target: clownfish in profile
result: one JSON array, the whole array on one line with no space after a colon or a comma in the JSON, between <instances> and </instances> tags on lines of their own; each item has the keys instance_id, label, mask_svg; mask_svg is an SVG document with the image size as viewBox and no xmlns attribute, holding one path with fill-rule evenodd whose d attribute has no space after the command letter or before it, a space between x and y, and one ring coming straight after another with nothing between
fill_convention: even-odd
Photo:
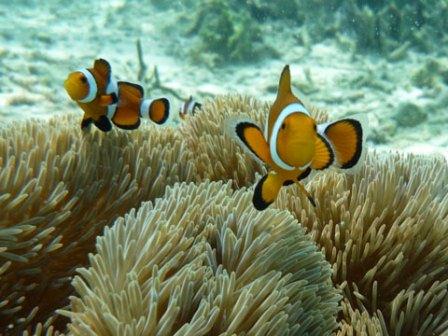
<instances>
[{"instance_id":1,"label":"clownfish in profile","mask_svg":"<svg viewBox=\"0 0 448 336\"><path fill-rule=\"evenodd\" d=\"M143 99L143 88L137 84L121 81L117 81L113 78L110 64L104 58L95 60L93 68L81 69L74 72L70 73L64 83L64 86L70 98L76 102L84 112L84 114L81 124L82 129L89 127L92 123L102 131L107 132L112 128L111 121L118 127L123 129L130 130L138 128L140 124L140 119L146 117L159 124L163 124L168 118L170 105L168 99L162 98L151 100Z\"/></svg>"},{"instance_id":2,"label":"clownfish in profile","mask_svg":"<svg viewBox=\"0 0 448 336\"><path fill-rule=\"evenodd\" d=\"M191 96L186 100L184 101L179 110L179 115L181 119L185 119L187 115L194 115L197 109L200 109L203 105L199 103L194 100L192 96Z\"/></svg>"},{"instance_id":3,"label":"clownfish in profile","mask_svg":"<svg viewBox=\"0 0 448 336\"><path fill-rule=\"evenodd\" d=\"M354 118L347 118L318 125L304 105L292 92L289 66L285 66L281 75L276 99L270 109L264 133L252 121L239 118L227 120L227 132L252 154L269 166L271 170L256 185L253 197L253 204L257 210L264 210L274 202L282 186L286 186L297 182L302 191L306 194L311 203L316 206L315 201L300 182L310 174L312 170L323 170L333 166L343 169L350 169L359 163L364 145L362 124Z\"/></svg>"}]
</instances>

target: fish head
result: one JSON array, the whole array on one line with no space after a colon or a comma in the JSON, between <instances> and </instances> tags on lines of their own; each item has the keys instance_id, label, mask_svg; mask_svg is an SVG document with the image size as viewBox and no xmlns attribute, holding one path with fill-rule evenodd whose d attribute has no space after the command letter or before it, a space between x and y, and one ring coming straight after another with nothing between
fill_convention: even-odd
<instances>
[{"instance_id":1,"label":"fish head","mask_svg":"<svg viewBox=\"0 0 448 336\"><path fill-rule=\"evenodd\" d=\"M83 72L79 71L74 72L70 73L64 82L64 87L71 99L75 101L80 101L88 96L91 90L89 82L86 76Z\"/></svg>"},{"instance_id":2,"label":"fish head","mask_svg":"<svg viewBox=\"0 0 448 336\"><path fill-rule=\"evenodd\" d=\"M312 160L314 156L316 139L316 123L311 117L301 112L297 112L291 114L283 120L278 133L276 147L280 159L290 166L295 167L303 167L309 164Z\"/></svg>"}]
</instances>

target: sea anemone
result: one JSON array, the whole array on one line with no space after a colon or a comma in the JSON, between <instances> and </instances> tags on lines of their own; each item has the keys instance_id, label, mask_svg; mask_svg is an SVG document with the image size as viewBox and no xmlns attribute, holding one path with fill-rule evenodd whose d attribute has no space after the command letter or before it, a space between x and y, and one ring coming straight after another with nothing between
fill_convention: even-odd
<instances>
[{"instance_id":1,"label":"sea anemone","mask_svg":"<svg viewBox=\"0 0 448 336\"><path fill-rule=\"evenodd\" d=\"M332 285L330 268L315 244L288 212L273 209L261 214L252 208L251 193L243 189L233 192L229 183L207 181L198 185L181 183L168 188L164 197L153 203L144 203L138 211L132 211L123 218L118 219L111 228L106 228L104 236L97 238L97 255L89 254L90 268L80 268L73 282L78 296L71 296L71 309L59 311L71 319L68 328L72 335L144 335L148 334L167 335L230 335L235 334L258 335L326 335L336 328L335 317L340 296Z\"/></svg>"},{"instance_id":2,"label":"sea anemone","mask_svg":"<svg viewBox=\"0 0 448 336\"><path fill-rule=\"evenodd\" d=\"M407 335L439 334L448 329L448 243L446 239L448 232L448 170L444 158L429 158L392 153L382 154L373 152L368 155L360 170L353 175L331 172L319 174L307 185L317 202L317 208L312 208L297 188L290 188L281 194L275 206L291 211L319 245L333 267L333 282L341 289L344 296L341 324L344 331L350 323L355 328L364 323L370 331L380 327L384 334Z\"/></svg>"},{"instance_id":3,"label":"sea anemone","mask_svg":"<svg viewBox=\"0 0 448 336\"><path fill-rule=\"evenodd\" d=\"M0 130L0 268L0 328L4 333L17 335L32 323L41 322L51 324L55 309L66 306L72 288L69 284L75 268L86 264L88 252L93 251L96 236L119 216L147 201L163 195L166 186L175 182L192 180L195 175L194 167L190 163L189 153L174 129L145 126L131 133L115 130L106 135L96 131L84 133L79 129L79 121L73 117L55 118L48 122L30 121L23 123L14 123Z\"/></svg>"},{"instance_id":4,"label":"sea anemone","mask_svg":"<svg viewBox=\"0 0 448 336\"><path fill-rule=\"evenodd\" d=\"M305 185L317 202L315 209L296 186L285 187L271 208L259 214L251 205L252 186L267 169L244 151L224 133L224 119L234 115L249 117L263 129L269 106L253 99L227 95L205 103L201 111L187 120L179 129L142 126L131 133L115 130L105 135L97 131L81 132L75 117L61 117L45 122L14 123L0 130L0 333L6 335L58 335L57 330L77 335L133 335L150 327L163 333L202 334L238 333L275 335L282 332L297 335L309 334L368 335L442 334L448 330L448 166L442 158L388 153L369 152L357 171L349 173L331 170L318 173ZM71 319L67 328L65 316L56 319L55 309ZM318 121L325 120L326 114L315 110ZM334 314L338 311L339 328L335 330ZM338 291L344 296L338 308ZM174 184L192 180L198 184ZM80 275L72 279L78 266Z\"/></svg>"}]
</instances>

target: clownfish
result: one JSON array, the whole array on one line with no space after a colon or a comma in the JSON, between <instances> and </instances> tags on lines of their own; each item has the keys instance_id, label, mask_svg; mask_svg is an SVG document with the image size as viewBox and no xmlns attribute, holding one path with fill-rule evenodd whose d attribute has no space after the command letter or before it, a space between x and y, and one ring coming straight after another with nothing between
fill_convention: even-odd
<instances>
[{"instance_id":1,"label":"clownfish","mask_svg":"<svg viewBox=\"0 0 448 336\"><path fill-rule=\"evenodd\" d=\"M258 159L269 166L271 170L256 184L252 200L255 208L260 211L265 209L274 202L282 186L286 186L297 183L313 205L317 205L300 181L309 176L312 170L323 170L333 166L343 169L354 168L361 160L364 145L363 128L360 122L353 118L345 118L337 121L324 123L318 125L301 101L292 92L289 65L282 70L276 99L270 109L264 132L250 120L238 118L227 120L227 132L247 150Z\"/></svg>"},{"instance_id":2,"label":"clownfish","mask_svg":"<svg viewBox=\"0 0 448 336\"><path fill-rule=\"evenodd\" d=\"M76 102L84 112L84 114L81 124L81 130L89 127L92 123L105 133L112 129L111 121L119 128L130 130L138 128L140 124L140 118L145 117L159 124L163 124L168 118L170 105L168 99L162 98L151 100L143 99L143 89L140 85L122 81L117 81L113 78L110 64L104 59L95 60L93 68L81 69L74 72L70 73L64 83L64 86L70 98Z\"/></svg>"},{"instance_id":3,"label":"clownfish","mask_svg":"<svg viewBox=\"0 0 448 336\"><path fill-rule=\"evenodd\" d=\"M196 111L196 109L200 109L202 106L203 105L199 103L194 100L192 96L191 96L185 101L184 101L179 110L179 115L181 119L186 119L184 118L188 115L194 115Z\"/></svg>"}]
</instances>

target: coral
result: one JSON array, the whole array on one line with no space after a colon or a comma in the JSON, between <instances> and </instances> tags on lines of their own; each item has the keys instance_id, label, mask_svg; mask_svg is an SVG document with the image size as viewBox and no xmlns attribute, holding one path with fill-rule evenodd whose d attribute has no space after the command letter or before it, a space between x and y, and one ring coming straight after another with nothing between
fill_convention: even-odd
<instances>
[{"instance_id":1,"label":"coral","mask_svg":"<svg viewBox=\"0 0 448 336\"><path fill-rule=\"evenodd\" d=\"M164 198L143 204L141 208L117 220L97 241L97 254L89 256L91 267L79 269L73 283L78 296L71 297L71 310L59 311L72 319L68 327L71 335L235 335L329 335L336 326L335 318L340 297L332 285L330 267L309 237L288 212L276 210L259 213L251 205L251 192L245 190L233 191L229 183L205 182L198 185L181 183L168 188Z\"/></svg>"},{"instance_id":2,"label":"coral","mask_svg":"<svg viewBox=\"0 0 448 336\"><path fill-rule=\"evenodd\" d=\"M448 63L446 59L436 59L429 56L424 64L411 73L411 82L418 87L423 88L438 89L442 83L447 84L448 82Z\"/></svg>"},{"instance_id":3,"label":"coral","mask_svg":"<svg viewBox=\"0 0 448 336\"><path fill-rule=\"evenodd\" d=\"M414 127L424 122L427 118L427 112L419 106L413 103L409 102L403 102L399 104L396 112L392 117L397 123L399 126L406 127Z\"/></svg>"},{"instance_id":4,"label":"coral","mask_svg":"<svg viewBox=\"0 0 448 336\"><path fill-rule=\"evenodd\" d=\"M280 209L289 209L308 230L333 266L333 282L343 291L345 306L341 322L343 330L347 330L347 325L360 324L360 328L378 328L379 324L384 334L406 335L413 334L438 334L447 331L448 307L448 242L445 238L448 234L448 166L443 158L427 158L408 155L370 153L361 169L352 176L330 172L316 176L307 186L317 202L317 207L312 209L304 196L292 187L280 195L277 205Z\"/></svg>"},{"instance_id":5,"label":"coral","mask_svg":"<svg viewBox=\"0 0 448 336\"><path fill-rule=\"evenodd\" d=\"M142 126L139 130L129 133L115 130L106 135L96 131L85 134L80 131L78 117L59 117L47 122L30 121L22 123L14 123L0 130L0 268L0 333L15 335L37 322L45 322L44 328L52 323L54 308L63 307L68 303L67 298L71 291L69 284L75 268L87 263L87 253L93 250L95 238L104 227L143 201L151 200L162 195L167 185L180 181L192 180L195 175L194 167L189 164L190 157L178 135L173 129Z\"/></svg>"},{"instance_id":6,"label":"coral","mask_svg":"<svg viewBox=\"0 0 448 336\"><path fill-rule=\"evenodd\" d=\"M221 180L232 180L235 188L252 185L256 180L256 173L264 175L267 171L263 164L256 160L224 132L224 120L235 115L252 119L263 130L269 109L269 104L260 102L252 98L234 95L216 97L216 99L205 101L200 111L190 118L181 126L180 131L189 148L194 154L195 165L200 178L214 181ZM325 121L327 117L325 112L310 108L317 120Z\"/></svg>"},{"instance_id":7,"label":"coral","mask_svg":"<svg viewBox=\"0 0 448 336\"><path fill-rule=\"evenodd\" d=\"M194 59L202 60L204 52L213 55L213 64L220 64L231 61L236 62L253 61L262 56L269 54L273 55L274 49L265 43L262 37L262 32L260 27L253 19L247 9L238 2L230 2L219 0L202 0L197 2L196 7L196 13L192 26L189 30L189 36L198 36L199 42L194 44L191 50L191 54Z\"/></svg>"}]
</instances>

